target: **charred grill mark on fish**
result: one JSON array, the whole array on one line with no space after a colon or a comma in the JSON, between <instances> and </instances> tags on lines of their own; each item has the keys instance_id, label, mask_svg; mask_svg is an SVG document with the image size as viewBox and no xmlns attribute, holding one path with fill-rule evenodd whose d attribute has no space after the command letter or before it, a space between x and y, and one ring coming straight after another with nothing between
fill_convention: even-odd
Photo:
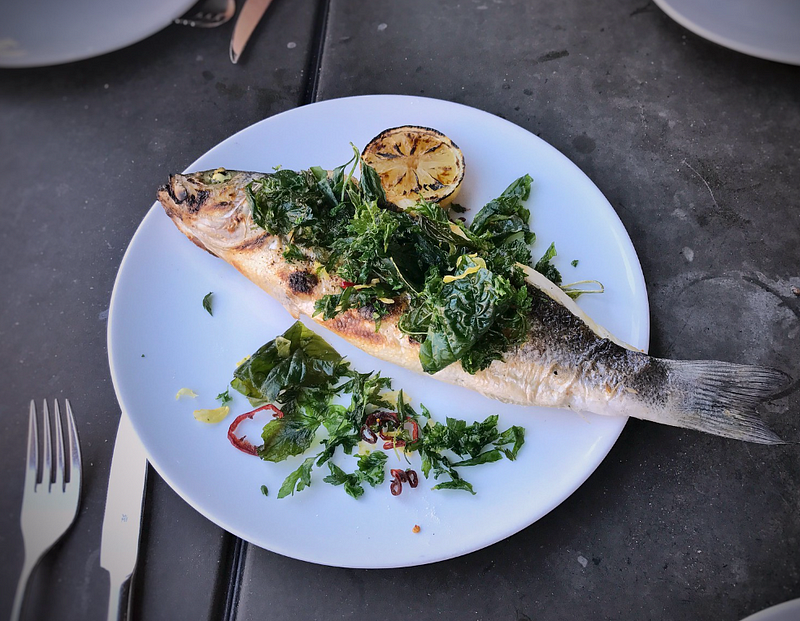
<instances>
[{"instance_id":1,"label":"charred grill mark on fish","mask_svg":"<svg viewBox=\"0 0 800 621\"><path fill-rule=\"evenodd\" d=\"M289 274L288 280L288 284L292 292L296 294L311 294L319 281L318 276L307 270L298 270Z\"/></svg>"},{"instance_id":2,"label":"charred grill mark on fish","mask_svg":"<svg viewBox=\"0 0 800 621\"><path fill-rule=\"evenodd\" d=\"M274 238L264 231L262 234L248 238L241 244L236 247L236 250L240 251L244 251L256 249L262 246Z\"/></svg>"},{"instance_id":3,"label":"charred grill mark on fish","mask_svg":"<svg viewBox=\"0 0 800 621\"><path fill-rule=\"evenodd\" d=\"M364 319L374 319L375 313L380 313L381 310L386 310L382 317L386 318L399 316L404 312L407 307L406 303L400 300L395 300L394 304L386 304L377 300L373 303L369 303L359 308L358 311Z\"/></svg>"},{"instance_id":4,"label":"charred grill mark on fish","mask_svg":"<svg viewBox=\"0 0 800 621\"><path fill-rule=\"evenodd\" d=\"M386 337L380 332L376 332L374 322L361 318L356 310L352 309L342 313L327 321L322 323L334 332L346 338L357 341L365 341L373 346L378 345L383 345L386 341Z\"/></svg>"},{"instance_id":5,"label":"charred grill mark on fish","mask_svg":"<svg viewBox=\"0 0 800 621\"><path fill-rule=\"evenodd\" d=\"M199 190L196 195L188 194L187 201L189 205L189 211L192 213L197 213L203 205L209 196L209 192L205 190Z\"/></svg>"},{"instance_id":6,"label":"charred grill mark on fish","mask_svg":"<svg viewBox=\"0 0 800 621\"><path fill-rule=\"evenodd\" d=\"M169 184L161 187L159 191L166 191L169 196L177 206L185 203L190 213L197 213L203 205L210 195L210 191L203 189L197 189L194 193L182 183L183 177L176 175L171 175Z\"/></svg>"}]
</instances>

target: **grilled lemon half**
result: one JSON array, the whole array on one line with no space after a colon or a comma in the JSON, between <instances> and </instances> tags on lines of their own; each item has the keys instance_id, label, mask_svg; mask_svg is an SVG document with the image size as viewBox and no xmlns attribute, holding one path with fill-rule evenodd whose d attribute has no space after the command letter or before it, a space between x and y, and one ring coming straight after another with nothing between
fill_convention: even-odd
<instances>
[{"instance_id":1,"label":"grilled lemon half","mask_svg":"<svg viewBox=\"0 0 800 621\"><path fill-rule=\"evenodd\" d=\"M406 207L421 199L447 206L456 196L464 176L465 164L462 152L452 140L437 130L416 126L402 126L385 130L371 140L362 152L362 159L378 173L388 200L401 207Z\"/></svg>"}]
</instances>

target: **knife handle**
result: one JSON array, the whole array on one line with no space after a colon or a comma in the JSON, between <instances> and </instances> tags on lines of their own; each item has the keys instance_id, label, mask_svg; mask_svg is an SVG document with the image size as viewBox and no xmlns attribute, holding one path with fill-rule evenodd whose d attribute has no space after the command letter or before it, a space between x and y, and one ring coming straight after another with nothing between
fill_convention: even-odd
<instances>
[{"instance_id":1,"label":"knife handle","mask_svg":"<svg viewBox=\"0 0 800 621\"><path fill-rule=\"evenodd\" d=\"M110 587L108 611L107 621L124 621L129 617L130 605L130 586L128 579L132 576L130 574L121 578L110 573Z\"/></svg>"}]
</instances>

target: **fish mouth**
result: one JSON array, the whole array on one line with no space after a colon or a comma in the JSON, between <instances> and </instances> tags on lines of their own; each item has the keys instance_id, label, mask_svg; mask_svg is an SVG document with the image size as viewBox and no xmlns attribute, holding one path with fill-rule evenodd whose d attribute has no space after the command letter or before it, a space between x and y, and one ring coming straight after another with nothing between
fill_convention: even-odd
<instances>
[{"instance_id":1,"label":"fish mouth","mask_svg":"<svg viewBox=\"0 0 800 621\"><path fill-rule=\"evenodd\" d=\"M164 194L174 206L182 208L190 213L196 213L208 198L210 194L209 190L200 189L183 175L170 175L169 182L159 187L158 192L158 198L163 203Z\"/></svg>"}]
</instances>

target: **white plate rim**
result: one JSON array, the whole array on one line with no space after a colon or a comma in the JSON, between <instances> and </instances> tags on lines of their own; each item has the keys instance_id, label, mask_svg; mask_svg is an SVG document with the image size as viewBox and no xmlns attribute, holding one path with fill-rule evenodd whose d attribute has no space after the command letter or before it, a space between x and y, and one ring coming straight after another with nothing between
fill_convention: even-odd
<instances>
[{"instance_id":1,"label":"white plate rim","mask_svg":"<svg viewBox=\"0 0 800 621\"><path fill-rule=\"evenodd\" d=\"M741 621L787 621L798 618L794 616L789 617L789 613L800 614L800 598L777 604L768 608L755 613L746 617Z\"/></svg>"},{"instance_id":2,"label":"white plate rim","mask_svg":"<svg viewBox=\"0 0 800 621\"><path fill-rule=\"evenodd\" d=\"M592 461L574 481L529 519L519 522L499 536L474 541L456 551L451 550L443 554L431 553L418 558L400 558L384 559L366 563L362 560L351 562L346 559L335 559L312 553L302 553L274 542L268 545L219 515L205 503L182 488L175 479L173 470L161 459L150 451L142 421L128 409L134 427L148 450L151 463L159 474L181 497L202 514L226 530L245 540L278 553L301 560L333 566L367 568L389 568L421 565L467 554L507 538L538 520L564 501L590 476L612 448L628 419L603 419L603 423L613 430L597 444L592 454ZM185 170L197 169L200 162L226 143L235 142L245 133L264 123L275 123L288 116L311 110L320 114L327 113L333 108L365 105L371 107L379 107L388 103L399 106L442 107L464 114L474 115L500 123L510 132L522 132L528 140L539 141L539 146L550 150L552 157L563 159L561 163L586 180L595 189L599 202L605 203L611 226L626 239L635 264L627 267L644 299L636 299L641 313L638 337L627 339L634 345L646 349L649 338L649 310L644 279L635 251L622 223L599 189L569 160L554 148L526 130L506 120L486 112L461 104L429 98L400 95L365 95L328 100L293 109L263 120L234 134L202 156ZM125 410L126 404L120 389L120 380L115 362L115 332L120 278L130 266L132 251L141 241L147 224L154 218L163 216L160 205L156 202L146 215L133 237L121 263L111 298L108 325L108 351L111 374L118 400Z\"/></svg>"},{"instance_id":3,"label":"white plate rim","mask_svg":"<svg viewBox=\"0 0 800 621\"><path fill-rule=\"evenodd\" d=\"M159 14L138 23L113 43L105 43L91 50L78 49L74 46L67 46L55 52L28 54L17 56L0 54L0 68L19 69L55 66L97 57L119 50L142 41L169 26L195 4L197 0L169 0L159 5L163 10ZM97 24L95 30L104 28L102 24ZM142 11L143 15L148 15L147 11Z\"/></svg>"},{"instance_id":4,"label":"white plate rim","mask_svg":"<svg viewBox=\"0 0 800 621\"><path fill-rule=\"evenodd\" d=\"M740 40L728 34L721 28L719 23L712 20L704 20L700 21L688 15L684 8L685 0L654 0L657 5L672 19L687 29L701 37L727 48L755 57L773 61L796 65L800 65L800 46L794 49L786 49L775 45L775 40L762 41L757 44ZM695 0L702 4L708 0ZM798 28L798 38L800 38L800 28Z\"/></svg>"}]
</instances>

